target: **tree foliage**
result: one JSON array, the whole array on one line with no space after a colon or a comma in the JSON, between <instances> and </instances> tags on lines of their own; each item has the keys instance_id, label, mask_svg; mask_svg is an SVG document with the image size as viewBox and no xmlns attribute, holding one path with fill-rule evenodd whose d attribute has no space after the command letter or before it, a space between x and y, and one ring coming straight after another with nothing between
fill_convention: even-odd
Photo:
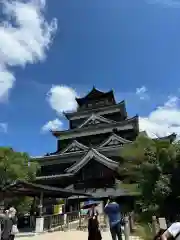
<instances>
[{"instance_id":1,"label":"tree foliage","mask_svg":"<svg viewBox=\"0 0 180 240\"><path fill-rule=\"evenodd\" d=\"M17 152L13 151L13 148L1 147L0 150L0 188L2 188L8 184L10 184L15 181L18 180L32 181L35 180L37 169L38 171L38 164L34 162L30 163L30 159L27 153ZM27 206L29 206L31 201L30 198L16 198L18 197L8 200L10 201L5 201L13 205L22 210L23 209L27 208Z\"/></svg>"},{"instance_id":2,"label":"tree foliage","mask_svg":"<svg viewBox=\"0 0 180 240\"><path fill-rule=\"evenodd\" d=\"M121 175L125 175L129 182L137 182L141 193L140 203L142 210L151 212L153 214L166 215L170 216L169 211L171 212L171 215L177 213L177 209L175 207L175 203L179 205L180 203L180 191L179 187L180 177L180 143L178 142L172 144L167 140L152 140L145 136L139 136L133 143L124 146L120 153L121 157L124 159L123 164L120 164L119 171ZM173 205L169 206L173 201Z\"/></svg>"}]
</instances>

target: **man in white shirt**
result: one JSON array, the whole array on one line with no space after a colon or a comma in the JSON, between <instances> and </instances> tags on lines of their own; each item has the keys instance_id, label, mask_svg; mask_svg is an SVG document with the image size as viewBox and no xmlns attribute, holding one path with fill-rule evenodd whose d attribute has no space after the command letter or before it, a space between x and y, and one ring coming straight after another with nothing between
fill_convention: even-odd
<instances>
[{"instance_id":1,"label":"man in white shirt","mask_svg":"<svg viewBox=\"0 0 180 240\"><path fill-rule=\"evenodd\" d=\"M174 239L179 240L180 240L180 222L176 222L174 223L162 234L161 239L164 240L168 240L168 239L173 237Z\"/></svg>"}]
</instances>

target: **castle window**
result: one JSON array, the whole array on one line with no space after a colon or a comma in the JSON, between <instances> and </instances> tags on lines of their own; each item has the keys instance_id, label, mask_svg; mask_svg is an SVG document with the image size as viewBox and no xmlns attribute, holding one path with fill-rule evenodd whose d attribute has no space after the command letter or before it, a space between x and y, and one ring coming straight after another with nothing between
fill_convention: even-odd
<instances>
[{"instance_id":1,"label":"castle window","mask_svg":"<svg viewBox=\"0 0 180 240\"><path fill-rule=\"evenodd\" d=\"M99 176L102 177L104 177L104 171L102 170L99 171Z\"/></svg>"},{"instance_id":2,"label":"castle window","mask_svg":"<svg viewBox=\"0 0 180 240\"><path fill-rule=\"evenodd\" d=\"M86 106L91 107L94 105L92 103L87 103L89 104Z\"/></svg>"},{"instance_id":3,"label":"castle window","mask_svg":"<svg viewBox=\"0 0 180 240\"><path fill-rule=\"evenodd\" d=\"M89 172L87 169L83 169L82 172L82 180L84 180L88 179L93 178L93 174L92 171L89 170Z\"/></svg>"}]
</instances>

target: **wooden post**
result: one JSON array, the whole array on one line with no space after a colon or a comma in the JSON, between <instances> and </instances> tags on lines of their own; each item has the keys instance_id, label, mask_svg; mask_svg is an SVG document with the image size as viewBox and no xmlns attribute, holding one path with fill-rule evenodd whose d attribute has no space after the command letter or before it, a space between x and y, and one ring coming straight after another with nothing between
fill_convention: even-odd
<instances>
[{"instance_id":1,"label":"wooden post","mask_svg":"<svg viewBox=\"0 0 180 240\"><path fill-rule=\"evenodd\" d=\"M133 232L134 232L135 228L134 219L134 212L130 212L129 220L130 226L130 231Z\"/></svg>"},{"instance_id":2,"label":"wooden post","mask_svg":"<svg viewBox=\"0 0 180 240\"><path fill-rule=\"evenodd\" d=\"M155 236L159 230L159 226L158 225L156 216L152 216L152 227L153 235Z\"/></svg>"},{"instance_id":3,"label":"wooden post","mask_svg":"<svg viewBox=\"0 0 180 240\"><path fill-rule=\"evenodd\" d=\"M43 192L41 192L40 195L39 210L39 217L36 218L36 223L35 232L39 233L42 232L43 232L44 228L44 217L42 216L43 214Z\"/></svg>"},{"instance_id":4,"label":"wooden post","mask_svg":"<svg viewBox=\"0 0 180 240\"><path fill-rule=\"evenodd\" d=\"M159 228L161 229L165 229L163 230L167 229L166 219L164 218L158 218Z\"/></svg>"},{"instance_id":5,"label":"wooden post","mask_svg":"<svg viewBox=\"0 0 180 240\"><path fill-rule=\"evenodd\" d=\"M64 201L64 213L66 213L67 207L67 198L65 198Z\"/></svg>"},{"instance_id":6,"label":"wooden post","mask_svg":"<svg viewBox=\"0 0 180 240\"><path fill-rule=\"evenodd\" d=\"M42 217L43 213L43 192L41 192L40 195L39 210L39 216Z\"/></svg>"},{"instance_id":7,"label":"wooden post","mask_svg":"<svg viewBox=\"0 0 180 240\"><path fill-rule=\"evenodd\" d=\"M52 228L53 218L52 214L50 217L49 228L50 230Z\"/></svg>"},{"instance_id":8,"label":"wooden post","mask_svg":"<svg viewBox=\"0 0 180 240\"><path fill-rule=\"evenodd\" d=\"M79 224L79 229L81 229L81 210L80 203L79 194L78 196L78 210Z\"/></svg>"},{"instance_id":9,"label":"wooden post","mask_svg":"<svg viewBox=\"0 0 180 240\"><path fill-rule=\"evenodd\" d=\"M79 224L78 229L81 230L82 221L81 220L81 212L79 210Z\"/></svg>"},{"instance_id":10,"label":"wooden post","mask_svg":"<svg viewBox=\"0 0 180 240\"><path fill-rule=\"evenodd\" d=\"M68 217L66 212L64 215L64 225L66 229L68 226Z\"/></svg>"},{"instance_id":11,"label":"wooden post","mask_svg":"<svg viewBox=\"0 0 180 240\"><path fill-rule=\"evenodd\" d=\"M127 216L125 216L124 221L125 221L124 230L125 240L129 240L130 234L129 220L129 217Z\"/></svg>"}]
</instances>

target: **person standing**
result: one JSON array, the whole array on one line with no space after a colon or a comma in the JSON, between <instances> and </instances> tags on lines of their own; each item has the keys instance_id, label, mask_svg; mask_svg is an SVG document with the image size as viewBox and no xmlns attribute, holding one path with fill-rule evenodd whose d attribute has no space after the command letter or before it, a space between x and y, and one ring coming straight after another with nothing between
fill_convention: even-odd
<instances>
[{"instance_id":1,"label":"person standing","mask_svg":"<svg viewBox=\"0 0 180 240\"><path fill-rule=\"evenodd\" d=\"M164 240L173 239L180 240L180 222L174 222L168 229L163 231L162 229L160 233L159 231L159 234L155 236L155 239L159 239Z\"/></svg>"},{"instance_id":2,"label":"person standing","mask_svg":"<svg viewBox=\"0 0 180 240\"><path fill-rule=\"evenodd\" d=\"M87 213L88 215L88 240L100 240L102 239L101 234L99 227L98 215L98 211L95 209L96 205L94 204L93 203Z\"/></svg>"},{"instance_id":3,"label":"person standing","mask_svg":"<svg viewBox=\"0 0 180 240\"><path fill-rule=\"evenodd\" d=\"M10 240L10 237L12 229L13 224L9 216L9 210L6 210L5 213L2 223L2 229L1 236L1 240Z\"/></svg>"},{"instance_id":4,"label":"person standing","mask_svg":"<svg viewBox=\"0 0 180 240\"><path fill-rule=\"evenodd\" d=\"M99 228L99 224L98 217L99 214L96 208L96 207L99 203L96 202L92 200L88 200L90 201L85 202L83 207L81 208L84 210L88 210L86 216L88 220L88 240L101 240L102 238L101 233Z\"/></svg>"},{"instance_id":5,"label":"person standing","mask_svg":"<svg viewBox=\"0 0 180 240\"><path fill-rule=\"evenodd\" d=\"M30 212L30 228L34 229L35 227L36 218L37 212L37 208L34 203L31 207Z\"/></svg>"},{"instance_id":6,"label":"person standing","mask_svg":"<svg viewBox=\"0 0 180 240\"><path fill-rule=\"evenodd\" d=\"M118 203L117 203L113 197L109 196L109 198L107 204L105 206L104 211L107 216L108 216L110 229L111 234L112 238L112 240L116 240L117 237L119 239L117 240L122 240L121 222L121 218L120 207Z\"/></svg>"},{"instance_id":7,"label":"person standing","mask_svg":"<svg viewBox=\"0 0 180 240\"><path fill-rule=\"evenodd\" d=\"M16 215L17 211L16 210L14 207L11 207L9 210L9 217L12 222L12 227L10 236L10 240L14 240L15 236L19 231L18 232L17 224L18 220Z\"/></svg>"},{"instance_id":8,"label":"person standing","mask_svg":"<svg viewBox=\"0 0 180 240\"><path fill-rule=\"evenodd\" d=\"M8 210L4 211L4 207L1 207L0 212L0 238L1 240L2 230L3 222L5 217L8 213L9 212L5 212Z\"/></svg>"},{"instance_id":9,"label":"person standing","mask_svg":"<svg viewBox=\"0 0 180 240\"><path fill-rule=\"evenodd\" d=\"M8 211L6 211L5 217L4 217L2 225L3 225L2 229L1 240L14 240L15 236L15 234L16 234L18 230L17 229L17 223L16 212L15 208L11 207Z\"/></svg>"}]
</instances>

